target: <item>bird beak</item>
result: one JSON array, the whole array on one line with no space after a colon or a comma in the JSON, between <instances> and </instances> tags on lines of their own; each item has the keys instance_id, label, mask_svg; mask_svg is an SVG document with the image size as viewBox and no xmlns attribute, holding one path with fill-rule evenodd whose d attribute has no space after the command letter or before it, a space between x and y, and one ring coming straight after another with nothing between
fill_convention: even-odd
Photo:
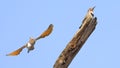
<instances>
[{"instance_id":1,"label":"bird beak","mask_svg":"<svg viewBox=\"0 0 120 68\"><path fill-rule=\"evenodd\" d=\"M95 5L92 9L92 11L93 11L96 6Z\"/></svg>"}]
</instances>

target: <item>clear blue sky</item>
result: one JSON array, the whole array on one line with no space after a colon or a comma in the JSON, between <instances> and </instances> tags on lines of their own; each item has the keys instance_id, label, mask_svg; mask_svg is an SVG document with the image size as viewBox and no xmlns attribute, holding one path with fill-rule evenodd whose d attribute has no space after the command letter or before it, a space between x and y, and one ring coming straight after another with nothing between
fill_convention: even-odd
<instances>
[{"instance_id":1,"label":"clear blue sky","mask_svg":"<svg viewBox=\"0 0 120 68\"><path fill-rule=\"evenodd\" d=\"M52 68L55 62L59 55L66 46L67 44L72 38L75 33L78 29L89 7L91 7L96 6L94 15L98 18L98 23L96 28L95 30L84 45L80 51L76 56L70 65L69 68L120 68L120 25L120 1L118 0L108 0L110 1L104 0L53 0L1 0L0 3L0 31L1 31L0 35L1 41L0 39L1 44L0 51L0 58L1 56L0 63L0 67L3 68ZM15 57L10 57L5 55L17 49L23 45L28 41L31 36L35 38L41 34L49 25L50 24L54 24L54 30L51 35L43 39L41 39L36 43L35 48L35 49L28 54L26 49L24 49L20 55Z\"/></svg>"}]
</instances>

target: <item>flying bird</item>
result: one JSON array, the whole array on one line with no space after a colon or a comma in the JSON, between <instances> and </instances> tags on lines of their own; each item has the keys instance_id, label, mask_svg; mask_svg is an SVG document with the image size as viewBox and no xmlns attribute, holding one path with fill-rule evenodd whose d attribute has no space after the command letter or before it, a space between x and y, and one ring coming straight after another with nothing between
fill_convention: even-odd
<instances>
[{"instance_id":1,"label":"flying bird","mask_svg":"<svg viewBox=\"0 0 120 68\"><path fill-rule=\"evenodd\" d=\"M83 21L82 20L82 25L78 28L81 28L82 29L85 24L91 21L94 17L94 11L95 5L93 8L89 8L85 17Z\"/></svg>"},{"instance_id":2,"label":"flying bird","mask_svg":"<svg viewBox=\"0 0 120 68\"><path fill-rule=\"evenodd\" d=\"M50 24L48 28L39 36L36 38L35 39L30 37L29 41L27 42L29 43L27 43L18 49L6 55L7 56L15 56L19 55L24 48L27 48L29 50L27 51L28 53L32 50L34 50L34 45L36 42L38 40L42 38L44 38L52 33L53 29L53 24Z\"/></svg>"}]
</instances>

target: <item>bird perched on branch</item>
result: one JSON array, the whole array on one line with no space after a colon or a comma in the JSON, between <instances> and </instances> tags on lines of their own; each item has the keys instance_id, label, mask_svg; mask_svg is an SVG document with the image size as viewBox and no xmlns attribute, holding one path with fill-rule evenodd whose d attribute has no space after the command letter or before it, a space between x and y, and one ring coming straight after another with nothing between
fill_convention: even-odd
<instances>
[{"instance_id":1,"label":"bird perched on branch","mask_svg":"<svg viewBox=\"0 0 120 68\"><path fill-rule=\"evenodd\" d=\"M94 17L94 11L95 5L93 8L89 8L85 17L83 21L82 20L82 25L78 28L81 28L82 29L86 23L89 23Z\"/></svg>"},{"instance_id":2,"label":"bird perched on branch","mask_svg":"<svg viewBox=\"0 0 120 68\"><path fill-rule=\"evenodd\" d=\"M6 55L9 56L14 56L19 55L21 51L25 48L29 49L28 50L27 52L29 53L30 51L34 49L34 45L36 42L36 41L49 35L50 35L53 30L53 24L50 24L48 28L39 36L36 38L35 39L30 37L30 40L27 42L29 43L27 43L18 49Z\"/></svg>"}]
</instances>

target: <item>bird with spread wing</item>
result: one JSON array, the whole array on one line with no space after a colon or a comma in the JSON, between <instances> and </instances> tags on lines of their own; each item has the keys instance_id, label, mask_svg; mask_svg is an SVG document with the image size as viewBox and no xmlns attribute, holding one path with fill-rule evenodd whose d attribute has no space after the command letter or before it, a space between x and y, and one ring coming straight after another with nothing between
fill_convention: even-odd
<instances>
[{"instance_id":1,"label":"bird with spread wing","mask_svg":"<svg viewBox=\"0 0 120 68\"><path fill-rule=\"evenodd\" d=\"M49 35L50 35L53 30L53 24L50 24L49 26L41 35L34 39L35 38L29 38L31 39L27 42L29 43L27 43L18 49L6 55L9 56L15 56L19 55L21 51L25 48L26 48L29 50L26 52L30 53L29 52L34 49L34 45L36 42L36 41Z\"/></svg>"}]
</instances>

